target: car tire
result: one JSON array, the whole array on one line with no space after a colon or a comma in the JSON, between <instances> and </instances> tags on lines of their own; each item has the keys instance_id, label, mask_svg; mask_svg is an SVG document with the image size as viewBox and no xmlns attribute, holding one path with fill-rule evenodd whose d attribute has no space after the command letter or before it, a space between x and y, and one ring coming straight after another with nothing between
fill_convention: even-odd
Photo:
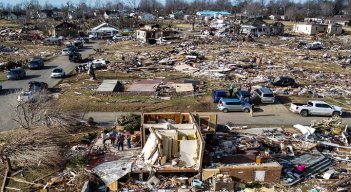
<instances>
[{"instance_id":1,"label":"car tire","mask_svg":"<svg viewBox=\"0 0 351 192\"><path fill-rule=\"evenodd\" d=\"M226 113L228 112L228 109L223 109L223 112Z\"/></svg>"},{"instance_id":2,"label":"car tire","mask_svg":"<svg viewBox=\"0 0 351 192\"><path fill-rule=\"evenodd\" d=\"M243 112L248 113L250 112L250 109L246 108L243 110Z\"/></svg>"},{"instance_id":3,"label":"car tire","mask_svg":"<svg viewBox=\"0 0 351 192\"><path fill-rule=\"evenodd\" d=\"M302 110L300 113L301 116L303 117L307 117L308 115L308 111L306 110Z\"/></svg>"},{"instance_id":4,"label":"car tire","mask_svg":"<svg viewBox=\"0 0 351 192\"><path fill-rule=\"evenodd\" d=\"M332 114L332 117L340 117L340 112L336 111L335 110Z\"/></svg>"}]
</instances>

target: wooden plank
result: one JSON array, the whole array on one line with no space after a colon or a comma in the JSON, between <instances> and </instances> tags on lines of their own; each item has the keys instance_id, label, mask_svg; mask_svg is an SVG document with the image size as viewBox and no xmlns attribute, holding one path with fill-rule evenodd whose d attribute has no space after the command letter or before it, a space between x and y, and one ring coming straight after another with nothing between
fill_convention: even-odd
<instances>
[{"instance_id":1,"label":"wooden plank","mask_svg":"<svg viewBox=\"0 0 351 192\"><path fill-rule=\"evenodd\" d=\"M3 181L1 188L1 192L4 192L5 190L6 185L9 173L10 173L11 166L10 161L9 159L6 159L6 168L4 176Z\"/></svg>"}]
</instances>

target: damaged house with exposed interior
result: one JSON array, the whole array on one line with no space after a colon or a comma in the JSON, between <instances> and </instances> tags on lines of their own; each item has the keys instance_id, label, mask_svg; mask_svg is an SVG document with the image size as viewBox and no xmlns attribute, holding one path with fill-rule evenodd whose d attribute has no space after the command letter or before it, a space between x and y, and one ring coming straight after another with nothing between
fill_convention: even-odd
<instances>
[{"instance_id":1,"label":"damaged house with exposed interior","mask_svg":"<svg viewBox=\"0 0 351 192\"><path fill-rule=\"evenodd\" d=\"M141 28L137 30L136 31L136 38L143 43L156 44L158 40L160 42L179 38L179 32L170 28L163 29L159 26L161 25L146 25Z\"/></svg>"},{"instance_id":2,"label":"damaged house with exposed interior","mask_svg":"<svg viewBox=\"0 0 351 192\"><path fill-rule=\"evenodd\" d=\"M266 23L263 19L259 18L251 18L244 22L242 23L240 27L240 33L243 34L256 36L267 35L282 35L284 32L284 24L283 24L280 22L276 22L272 24L270 24Z\"/></svg>"},{"instance_id":3,"label":"damaged house with exposed interior","mask_svg":"<svg viewBox=\"0 0 351 192\"><path fill-rule=\"evenodd\" d=\"M75 36L78 34L79 30L79 26L71 22L68 22L64 21L55 26L51 32L51 35L54 36L63 36L65 37L72 36L70 37Z\"/></svg>"},{"instance_id":4,"label":"damaged house with exposed interior","mask_svg":"<svg viewBox=\"0 0 351 192\"><path fill-rule=\"evenodd\" d=\"M217 115L214 113L188 113L171 112L167 113L146 113L142 114L142 125L140 130L142 137L141 143L143 148L138 158L134 161L122 159L116 161L103 163L95 167L93 170L106 185L110 191L118 191L119 187L119 180L127 175L139 175L139 178L148 175L152 178L150 173L157 174L187 174L191 176L198 175L201 171L205 145L204 139L202 134L205 132L214 132L217 121ZM151 188L155 185L158 179L154 178L147 181Z\"/></svg>"},{"instance_id":5,"label":"damaged house with exposed interior","mask_svg":"<svg viewBox=\"0 0 351 192\"><path fill-rule=\"evenodd\" d=\"M309 35L324 34L334 35L338 35L342 34L343 30L343 26L338 24L331 24L313 23L297 23L294 27L294 32L297 33Z\"/></svg>"}]
</instances>

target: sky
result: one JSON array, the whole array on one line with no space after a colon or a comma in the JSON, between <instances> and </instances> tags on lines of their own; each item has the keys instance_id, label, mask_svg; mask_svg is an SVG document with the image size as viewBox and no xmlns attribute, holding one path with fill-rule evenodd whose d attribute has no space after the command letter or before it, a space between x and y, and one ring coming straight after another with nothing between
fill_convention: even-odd
<instances>
[{"instance_id":1,"label":"sky","mask_svg":"<svg viewBox=\"0 0 351 192\"><path fill-rule=\"evenodd\" d=\"M38 0L41 4L45 4L45 2L49 2L51 4L56 6L60 6L61 4L65 4L68 0ZM24 1L31 1L29 0L0 0L0 2L4 3L6 6L8 3L13 5L19 3L23 2ZM95 1L97 0L85 0L85 1L89 6L89 4L93 6L95 5ZM79 0L69 0L71 2L75 4L79 3L81 1ZM99 0L102 2L107 2L108 0ZM165 1L163 0L159 0L159 2L163 3ZM123 2L125 1L128 2L128 0L119 0ZM112 2L114 2L114 0L110 0Z\"/></svg>"}]
</instances>

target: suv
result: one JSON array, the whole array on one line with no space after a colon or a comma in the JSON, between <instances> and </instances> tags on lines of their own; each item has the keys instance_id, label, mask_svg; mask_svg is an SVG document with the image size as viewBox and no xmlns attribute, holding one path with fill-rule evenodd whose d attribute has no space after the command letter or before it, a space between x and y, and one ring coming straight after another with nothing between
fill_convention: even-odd
<instances>
[{"instance_id":1,"label":"suv","mask_svg":"<svg viewBox=\"0 0 351 192\"><path fill-rule=\"evenodd\" d=\"M225 113L229 112L230 111L237 111L250 112L251 105L249 103L243 102L236 98L221 98L218 103L217 108Z\"/></svg>"},{"instance_id":2,"label":"suv","mask_svg":"<svg viewBox=\"0 0 351 192\"><path fill-rule=\"evenodd\" d=\"M275 86L296 86L296 83L294 79L290 77L286 76L279 76L281 77L277 77L271 81L271 84Z\"/></svg>"},{"instance_id":3,"label":"suv","mask_svg":"<svg viewBox=\"0 0 351 192\"><path fill-rule=\"evenodd\" d=\"M73 52L69 54L69 60L75 62L81 62L82 61L82 57L80 53L76 52Z\"/></svg>"},{"instance_id":4,"label":"suv","mask_svg":"<svg viewBox=\"0 0 351 192\"><path fill-rule=\"evenodd\" d=\"M48 89L48 84L44 82L36 81L31 81L27 84L29 84L29 89L27 89L33 93L41 92L49 90Z\"/></svg>"},{"instance_id":5,"label":"suv","mask_svg":"<svg viewBox=\"0 0 351 192\"><path fill-rule=\"evenodd\" d=\"M72 51L68 48L64 48L62 51L62 55L66 55L65 56L70 54Z\"/></svg>"},{"instance_id":6,"label":"suv","mask_svg":"<svg viewBox=\"0 0 351 192\"><path fill-rule=\"evenodd\" d=\"M23 79L26 75L26 73L24 69L20 67L14 69L10 69L10 70L7 75L7 79L10 80L16 80Z\"/></svg>"},{"instance_id":7,"label":"suv","mask_svg":"<svg viewBox=\"0 0 351 192\"><path fill-rule=\"evenodd\" d=\"M41 58L35 58L31 60L28 64L28 68L31 69L43 69L44 67L44 60Z\"/></svg>"},{"instance_id":8,"label":"suv","mask_svg":"<svg viewBox=\"0 0 351 192\"><path fill-rule=\"evenodd\" d=\"M65 48L67 48L72 52L78 51L78 50L76 46L71 44L72 45L67 45L67 47Z\"/></svg>"},{"instance_id":9,"label":"suv","mask_svg":"<svg viewBox=\"0 0 351 192\"><path fill-rule=\"evenodd\" d=\"M222 98L226 98L227 96L227 94L225 90L213 90L212 93L213 102L216 103L218 103L221 97Z\"/></svg>"},{"instance_id":10,"label":"suv","mask_svg":"<svg viewBox=\"0 0 351 192\"><path fill-rule=\"evenodd\" d=\"M238 91L237 96L238 99L242 101L244 101L251 104L251 93L248 91L240 90L242 91Z\"/></svg>"},{"instance_id":11,"label":"suv","mask_svg":"<svg viewBox=\"0 0 351 192\"><path fill-rule=\"evenodd\" d=\"M73 42L73 45L79 49L82 49L84 45L82 41L77 41L77 40Z\"/></svg>"},{"instance_id":12,"label":"suv","mask_svg":"<svg viewBox=\"0 0 351 192\"><path fill-rule=\"evenodd\" d=\"M253 95L254 93L254 98L258 99L261 103L274 103L275 101L275 97L273 92L270 88L266 87L261 87L261 88L254 90Z\"/></svg>"}]
</instances>

